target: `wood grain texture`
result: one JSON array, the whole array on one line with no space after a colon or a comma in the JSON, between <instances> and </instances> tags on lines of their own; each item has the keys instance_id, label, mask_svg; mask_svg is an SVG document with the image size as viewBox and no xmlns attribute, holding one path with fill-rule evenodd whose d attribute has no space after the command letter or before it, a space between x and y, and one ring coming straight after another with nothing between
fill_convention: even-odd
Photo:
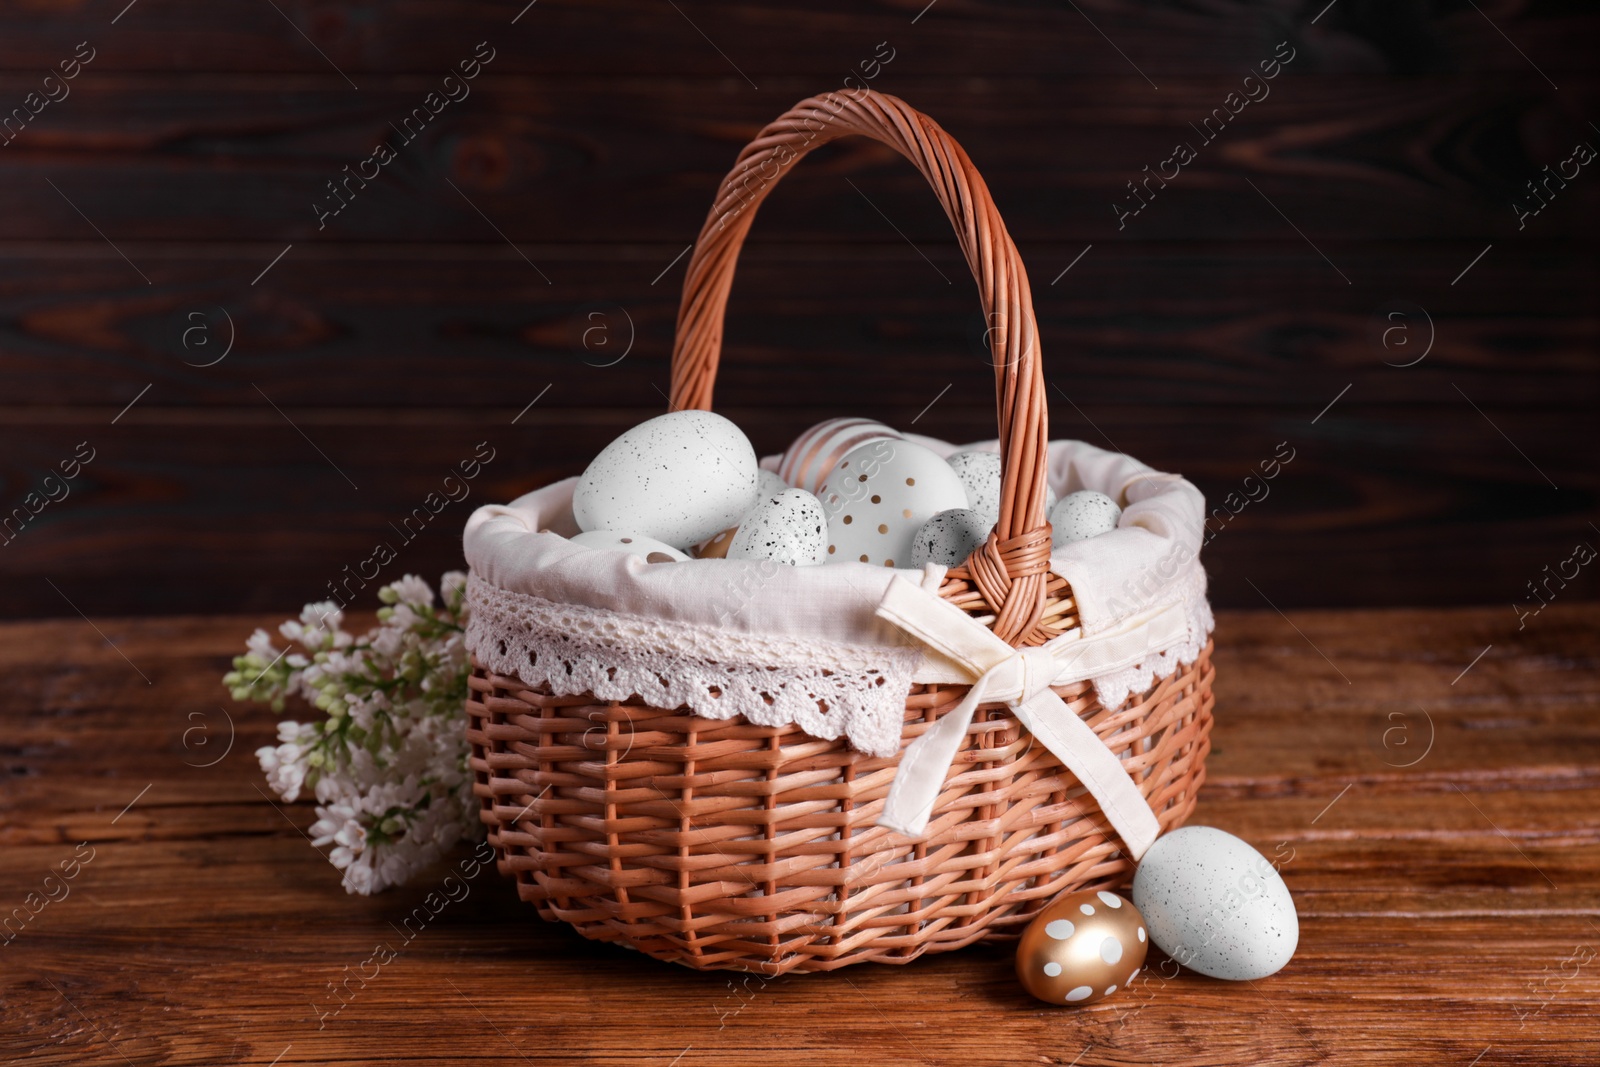
<instances>
[{"instance_id":1,"label":"wood grain texture","mask_svg":"<svg viewBox=\"0 0 1600 1067\"><path fill-rule=\"evenodd\" d=\"M0 219L0 241L96 240L80 210L139 262L129 241L391 242L496 240L478 208L512 241L551 244L690 240L740 148L783 109L820 89L814 77L769 78L760 93L729 94L719 80L480 75L463 98L420 126L400 128L441 78L403 75L369 80L357 94L337 79L210 75L203 94L170 78L88 70L65 101L47 106L0 154L14 208ZM1198 129L1253 66L1209 78L1167 78L1158 93L1132 73L1023 78L1005 70L975 83L911 70L909 54L886 66L873 86L915 102L960 141L983 173L1019 241L1301 241L1283 215L1334 254L1348 241L1571 236L1590 227L1600 184L1574 180L1524 229L1510 204L1530 197L1524 185L1592 135L1578 106L1544 86L1486 83L1448 75L1314 74L1289 65L1221 128ZM920 177L891 150L863 139L819 150L762 206L754 241L900 242L949 244L951 230ZM1181 144L1192 146L1196 160L1133 193ZM392 163L359 167L381 143L394 150ZM17 77L0 88L19 99L35 85ZM1571 93L1587 103L1595 87L1576 74Z\"/></svg>"},{"instance_id":2,"label":"wood grain texture","mask_svg":"<svg viewBox=\"0 0 1600 1067\"><path fill-rule=\"evenodd\" d=\"M0 245L0 299L16 310L0 330L0 423L49 422L45 409L96 406L113 416L148 384L140 407L217 409L262 401L252 382L281 406L386 410L507 406L555 381L548 406L661 409L684 262L684 245L521 245L553 285L506 245L295 246L257 286L249 283L285 246L123 245L157 285L153 291L106 246L66 245L42 271L33 251ZM1039 241L1026 244L1046 376L1088 412L1119 403L1188 408L1241 403L1307 407L1308 420L1346 384L1355 381L1350 399L1402 408L1462 405L1461 391L1486 406L1586 410L1600 402L1600 319L1587 297L1600 283L1589 251L1546 240L1498 245L1473 268L1474 289L1448 283L1485 246L1462 241L1405 246L1368 242L1340 249L1339 264L1357 285L1345 286L1307 245L1277 242L1132 243L1086 246ZM771 408L779 396L832 416L889 400L918 411L948 382L983 388L989 371L981 311L971 279L948 232L922 247L931 265L889 231L889 243L755 244L744 250L730 301L718 404ZM1431 317L1432 350L1421 361L1431 330L1421 313L1386 321L1384 313L1395 300L1411 300ZM1054 391L1054 416L1063 424L1076 416Z\"/></svg>"},{"instance_id":3,"label":"wood grain texture","mask_svg":"<svg viewBox=\"0 0 1600 1067\"><path fill-rule=\"evenodd\" d=\"M1206 548L1214 600L1223 607L1511 603L1600 522L1592 412L1600 397L1593 245L1599 184L1586 169L1521 222L1526 183L1594 136L1596 13L1513 0L1449 7L1403 2L972 4L956 0L790 5L745 2L284 0L228 11L193 0L98 1L0 10L0 119L85 41L96 51L66 95L0 138L0 525L83 440L99 451L72 493L0 540L0 617L77 616L47 577L91 615L292 608L373 547L485 435L507 445L465 504L451 506L393 566L432 574L453 565L466 508L575 471L618 430L660 409L685 250L736 153L759 127L798 99L864 76L943 123L981 167L1031 272L1057 434L1110 444L1192 477L1216 506L1283 440L1298 450L1296 464ZM960 440L991 437L979 308L939 208L912 169L880 146L854 139L817 152L764 205L733 290L718 403L772 452L811 420L861 412ZM447 105L411 140L394 130L481 41L495 53L464 99ZM1193 128L1283 43L1295 57L1212 143ZM322 226L314 205L386 136L398 157ZM1200 155L1121 225L1112 207L1184 140ZM1561 596L1592 599L1600 585L1585 572ZM1411 310L1387 348L1380 342L1400 301ZM548 384L552 390L515 428L500 432Z\"/></svg>"},{"instance_id":4,"label":"wood grain texture","mask_svg":"<svg viewBox=\"0 0 1600 1067\"><path fill-rule=\"evenodd\" d=\"M739 0L646 6L629 0L542 0L530 11L522 0L476 0L444 6L421 0L287 0L233 12L199 0L168 0L118 18L122 3L75 6L72 18L42 25L32 9L20 6L0 18L0 61L8 67L39 62L38 55L68 55L86 35L105 45L98 62L108 69L150 71L206 70L317 74L445 70L481 39L501 47L507 68L569 74L632 72L665 77L716 72L733 92L753 92L750 79L776 73L826 74L841 79L855 69L857 47L898 36L916 40L931 67L959 72L1076 70L1121 76L1133 62L1154 74L1230 70L1251 64L1286 35L1317 44L1325 66L1368 71L1445 71L1463 60L1475 68L1525 76L1529 67L1493 28L1497 24L1553 74L1586 69L1571 37L1594 32L1595 14L1582 8L1499 0L1483 5L1494 25L1467 6L1436 11L1416 0L1346 3L1320 18L1324 3L1298 3L1263 8L1237 0L1199 5L1139 5L1106 0L1072 6L1017 4L1003 6L915 0L840 1L784 6Z\"/></svg>"},{"instance_id":5,"label":"wood grain texture","mask_svg":"<svg viewBox=\"0 0 1600 1067\"><path fill-rule=\"evenodd\" d=\"M0 626L0 775L0 901L16 906L83 841L94 851L63 897L43 907L0 952L0 1053L34 1064L491 1062L744 1065L780 1055L796 1064L1296 1064L1578 1064L1592 1062L1600 980L1592 950L1600 945L1600 608L1554 604L1519 632L1494 610L1358 612L1221 613L1218 624L1216 741L1195 821L1235 832L1281 863L1302 918L1300 951L1283 973L1252 985L1221 983L1153 962L1138 987L1075 1013L1024 1000L1005 949L969 949L899 967L867 965L828 975L742 980L672 968L539 922L508 885L486 871L409 940L396 930L451 869L443 865L414 886L372 899L345 897L334 872L300 836L313 818L308 805L269 805L249 751L273 736L271 713L229 703L216 681L249 630L279 616L97 620ZM360 968L381 942L399 954L341 1002L328 991Z\"/></svg>"}]
</instances>

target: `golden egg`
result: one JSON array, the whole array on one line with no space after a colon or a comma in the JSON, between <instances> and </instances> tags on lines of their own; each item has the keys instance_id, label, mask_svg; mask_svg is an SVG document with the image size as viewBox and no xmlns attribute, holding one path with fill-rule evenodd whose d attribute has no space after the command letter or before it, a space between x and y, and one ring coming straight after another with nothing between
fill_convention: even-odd
<instances>
[{"instance_id":1,"label":"golden egg","mask_svg":"<svg viewBox=\"0 0 1600 1067\"><path fill-rule=\"evenodd\" d=\"M1088 1005L1100 1000L1127 986L1144 965L1150 937L1143 917L1130 901L1108 891L1091 890L1060 896L1034 917L1020 939L1016 960L1018 979L1033 996L1053 1004Z\"/></svg>"},{"instance_id":2,"label":"golden egg","mask_svg":"<svg viewBox=\"0 0 1600 1067\"><path fill-rule=\"evenodd\" d=\"M726 558L727 552L738 529L737 525L716 534L696 547L693 552L695 556L702 559L717 558Z\"/></svg>"}]
</instances>

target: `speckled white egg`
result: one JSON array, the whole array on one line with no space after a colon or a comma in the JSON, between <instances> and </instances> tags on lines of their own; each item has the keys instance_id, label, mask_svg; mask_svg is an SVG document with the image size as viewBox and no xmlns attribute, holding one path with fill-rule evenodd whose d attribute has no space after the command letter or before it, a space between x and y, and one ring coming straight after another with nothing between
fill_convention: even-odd
<instances>
[{"instance_id":1,"label":"speckled white egg","mask_svg":"<svg viewBox=\"0 0 1600 1067\"><path fill-rule=\"evenodd\" d=\"M744 434L730 421L709 411L685 410L657 416L621 434L595 457L578 481L573 498L573 517L582 530L632 530L683 550L736 523L757 502L758 469L754 450Z\"/></svg>"},{"instance_id":2,"label":"speckled white egg","mask_svg":"<svg viewBox=\"0 0 1600 1067\"><path fill-rule=\"evenodd\" d=\"M951 566L962 564L987 537L995 522L995 518L969 508L957 508L937 513L919 528L913 540L910 561L911 566L920 567L929 562Z\"/></svg>"},{"instance_id":3,"label":"speckled white egg","mask_svg":"<svg viewBox=\"0 0 1600 1067\"><path fill-rule=\"evenodd\" d=\"M1298 944L1298 921L1293 899L1273 864L1246 842L1214 827L1191 826L1176 829L1157 839L1141 860L1131 888L1134 902L1146 919L1151 938L1174 960L1200 973L1227 980L1253 980L1271 975L1288 963Z\"/></svg>"},{"instance_id":4,"label":"speckled white egg","mask_svg":"<svg viewBox=\"0 0 1600 1067\"><path fill-rule=\"evenodd\" d=\"M1002 471L1002 461L998 453L979 451L960 451L949 456L947 461L960 479L966 492L968 508L981 514L999 517Z\"/></svg>"},{"instance_id":5,"label":"speckled white egg","mask_svg":"<svg viewBox=\"0 0 1600 1067\"><path fill-rule=\"evenodd\" d=\"M1074 492L1061 499L1048 513L1053 528L1052 541L1054 548L1116 530L1123 510L1107 494L1085 489Z\"/></svg>"},{"instance_id":6,"label":"speckled white egg","mask_svg":"<svg viewBox=\"0 0 1600 1067\"><path fill-rule=\"evenodd\" d=\"M788 488L763 500L740 523L726 552L726 559L768 560L792 566L809 566L822 564L826 558L827 521L820 503L814 495L801 489Z\"/></svg>"},{"instance_id":7,"label":"speckled white egg","mask_svg":"<svg viewBox=\"0 0 1600 1067\"><path fill-rule=\"evenodd\" d=\"M880 439L851 452L831 471L819 495L828 521L828 562L858 561L888 567L911 567L912 543L920 527L938 512L966 507L966 492L954 471L936 452L903 439Z\"/></svg>"},{"instance_id":8,"label":"speckled white egg","mask_svg":"<svg viewBox=\"0 0 1600 1067\"><path fill-rule=\"evenodd\" d=\"M877 440L896 440L902 438L898 432L879 422L862 418L840 418L821 422L804 431L787 449L779 466L779 474L788 485L817 493L829 474L851 451Z\"/></svg>"},{"instance_id":9,"label":"speckled white egg","mask_svg":"<svg viewBox=\"0 0 1600 1067\"><path fill-rule=\"evenodd\" d=\"M758 468L757 475L757 489L758 497L764 499L778 494L791 487L777 473L763 468Z\"/></svg>"},{"instance_id":10,"label":"speckled white egg","mask_svg":"<svg viewBox=\"0 0 1600 1067\"><path fill-rule=\"evenodd\" d=\"M569 539L572 543L591 548L623 550L652 563L684 561L691 558L675 547L644 535L606 530L582 531Z\"/></svg>"},{"instance_id":11,"label":"speckled white egg","mask_svg":"<svg viewBox=\"0 0 1600 1067\"><path fill-rule=\"evenodd\" d=\"M990 517L991 524L998 522L1002 484L1002 462L998 453L978 450L964 450L951 454L946 460L960 477L967 492L969 508ZM1046 485L1046 515L1054 507L1058 499L1054 490Z\"/></svg>"}]
</instances>

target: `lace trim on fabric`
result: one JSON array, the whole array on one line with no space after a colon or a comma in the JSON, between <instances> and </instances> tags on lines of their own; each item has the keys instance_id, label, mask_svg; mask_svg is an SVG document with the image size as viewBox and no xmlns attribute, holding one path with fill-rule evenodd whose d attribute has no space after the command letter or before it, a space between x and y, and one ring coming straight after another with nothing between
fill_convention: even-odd
<instances>
[{"instance_id":1,"label":"lace trim on fabric","mask_svg":"<svg viewBox=\"0 0 1600 1067\"><path fill-rule=\"evenodd\" d=\"M486 668L564 696L591 693L600 700L635 701L666 709L687 707L702 717L721 720L740 715L761 726L795 725L813 737L829 740L845 737L853 747L872 756L891 756L899 750L906 698L921 654L915 647L861 646L727 631L703 625L663 621L582 606L556 603L531 595L506 591L471 573L466 591L472 608L465 642Z\"/></svg>"},{"instance_id":2,"label":"lace trim on fabric","mask_svg":"<svg viewBox=\"0 0 1600 1067\"><path fill-rule=\"evenodd\" d=\"M1157 604L1182 603L1187 624L1186 636L1181 642L1131 667L1091 679L1102 707L1114 709L1121 707L1131 695L1145 693L1160 680L1174 674L1196 661L1205 647L1216 623L1205 594L1205 577L1202 569L1196 566L1158 600Z\"/></svg>"}]
</instances>

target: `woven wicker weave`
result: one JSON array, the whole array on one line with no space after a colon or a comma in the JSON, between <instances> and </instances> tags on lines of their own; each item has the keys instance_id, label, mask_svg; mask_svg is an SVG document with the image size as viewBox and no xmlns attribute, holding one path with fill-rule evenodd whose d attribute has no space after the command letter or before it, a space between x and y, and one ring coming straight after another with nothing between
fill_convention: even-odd
<instances>
[{"instance_id":1,"label":"woven wicker weave","mask_svg":"<svg viewBox=\"0 0 1600 1067\"><path fill-rule=\"evenodd\" d=\"M1092 797L1000 704L979 708L922 840L912 841L875 824L899 760L874 758L797 730L697 717L687 711L562 695L476 667L466 710L476 788L501 872L515 877L521 898L591 938L627 943L653 956L699 968L733 968L775 973L831 969L860 961L901 962L986 938L1015 936L1030 916L1061 891L1123 884L1133 866ZM865 134L896 148L924 173L953 222L990 323L1004 480L1000 521L986 544L948 576L940 592L1015 647L1039 644L1078 625L1069 587L1048 571L1050 530L1044 514L1047 419L1027 275L981 178L961 148L932 121L894 97L865 91L826 94L804 101L759 133L724 180L688 267L674 350L672 408L710 408L724 312L739 249L763 196L807 151L842 135ZM1167 830L1188 817L1204 775L1213 700L1209 646L1196 662L1114 709L1103 708L1087 682L1055 690L1118 755ZM960 702L965 687L917 685L907 697L903 745Z\"/></svg>"}]
</instances>

